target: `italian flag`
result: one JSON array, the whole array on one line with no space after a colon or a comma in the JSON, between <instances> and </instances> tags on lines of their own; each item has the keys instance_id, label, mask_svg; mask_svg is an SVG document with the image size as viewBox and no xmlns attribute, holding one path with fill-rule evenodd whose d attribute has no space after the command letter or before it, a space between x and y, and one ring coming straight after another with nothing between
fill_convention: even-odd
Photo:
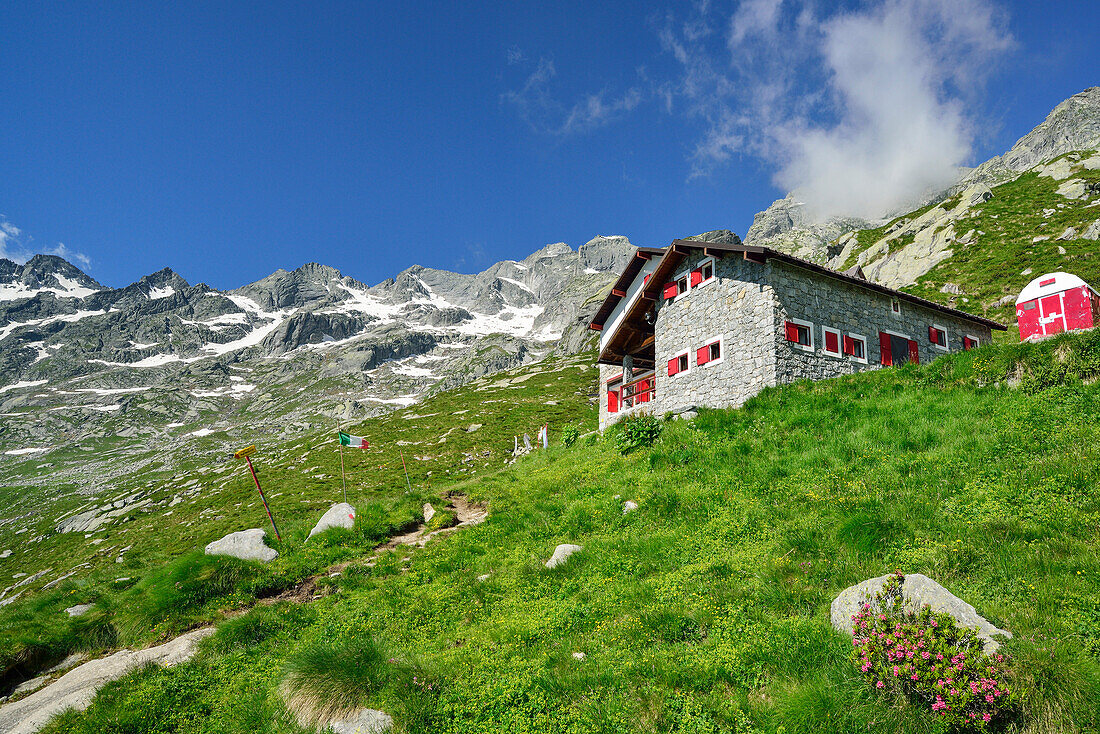
<instances>
[{"instance_id":1,"label":"italian flag","mask_svg":"<svg viewBox=\"0 0 1100 734\"><path fill-rule=\"evenodd\" d=\"M338 435L340 444L347 447L364 449L369 448L369 443L366 439L340 431Z\"/></svg>"}]
</instances>

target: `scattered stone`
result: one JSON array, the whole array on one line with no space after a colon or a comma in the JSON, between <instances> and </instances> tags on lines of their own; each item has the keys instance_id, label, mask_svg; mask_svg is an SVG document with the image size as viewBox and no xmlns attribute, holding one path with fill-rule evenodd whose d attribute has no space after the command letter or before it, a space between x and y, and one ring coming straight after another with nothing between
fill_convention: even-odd
<instances>
[{"instance_id":1,"label":"scattered stone","mask_svg":"<svg viewBox=\"0 0 1100 734\"><path fill-rule=\"evenodd\" d=\"M568 558L575 553L583 550L583 546L574 544L561 544L556 547L552 556L545 564L546 568L551 569L555 568L565 563Z\"/></svg>"},{"instance_id":2,"label":"scattered stone","mask_svg":"<svg viewBox=\"0 0 1100 734\"><path fill-rule=\"evenodd\" d=\"M425 524L426 523L430 522L435 515L436 511L431 503L425 503L422 508L424 520Z\"/></svg>"},{"instance_id":3,"label":"scattered stone","mask_svg":"<svg viewBox=\"0 0 1100 734\"><path fill-rule=\"evenodd\" d=\"M639 504L631 500L627 500L624 504L622 511L624 515L637 509Z\"/></svg>"},{"instance_id":4,"label":"scattered stone","mask_svg":"<svg viewBox=\"0 0 1100 734\"><path fill-rule=\"evenodd\" d=\"M0 553L0 559L3 559L11 556L13 552L9 549L7 549Z\"/></svg>"},{"instance_id":5,"label":"scattered stone","mask_svg":"<svg viewBox=\"0 0 1100 734\"><path fill-rule=\"evenodd\" d=\"M466 430L467 433L471 433L475 432L481 428L484 424L478 424L474 423L469 425Z\"/></svg>"},{"instance_id":6,"label":"scattered stone","mask_svg":"<svg viewBox=\"0 0 1100 734\"><path fill-rule=\"evenodd\" d=\"M1085 239L1094 240L1100 240L1100 220L1096 220L1082 233L1081 237Z\"/></svg>"},{"instance_id":7,"label":"scattered stone","mask_svg":"<svg viewBox=\"0 0 1100 734\"><path fill-rule=\"evenodd\" d=\"M226 555L246 560L254 560L264 562L269 562L280 555L276 550L267 546L264 542L267 533L262 529L256 528L232 533L207 545L204 551L206 555Z\"/></svg>"},{"instance_id":8,"label":"scattered stone","mask_svg":"<svg viewBox=\"0 0 1100 734\"><path fill-rule=\"evenodd\" d=\"M582 652L575 652L571 654L574 660L582 661L586 659L586 653Z\"/></svg>"},{"instance_id":9,"label":"scattered stone","mask_svg":"<svg viewBox=\"0 0 1100 734\"><path fill-rule=\"evenodd\" d=\"M923 574L910 574L906 576L901 590L907 601L906 610L917 612L927 603L933 611L950 614L960 626L974 629L984 644L985 653L993 653L1001 645L991 636L999 634L1011 639L1011 633L996 627L978 614L974 607L950 593L947 589ZM861 582L842 591L833 601L831 607L831 619L833 628L853 635L852 617L856 614L861 604L880 591L891 576L885 575Z\"/></svg>"},{"instance_id":10,"label":"scattered stone","mask_svg":"<svg viewBox=\"0 0 1100 734\"><path fill-rule=\"evenodd\" d=\"M956 295L960 295L963 293L962 289L959 285L952 283L948 282L943 285L940 289L941 293Z\"/></svg>"},{"instance_id":11,"label":"scattered stone","mask_svg":"<svg viewBox=\"0 0 1100 734\"><path fill-rule=\"evenodd\" d=\"M307 540L317 534L334 527L345 528L351 530L354 526L356 510L353 506L347 503L337 503L324 513L307 537Z\"/></svg>"},{"instance_id":12,"label":"scattered stone","mask_svg":"<svg viewBox=\"0 0 1100 734\"><path fill-rule=\"evenodd\" d=\"M70 617L78 617L83 615L94 608L94 604L81 604L64 609Z\"/></svg>"},{"instance_id":13,"label":"scattered stone","mask_svg":"<svg viewBox=\"0 0 1100 734\"><path fill-rule=\"evenodd\" d=\"M487 573L477 577L477 581L480 582L484 582L489 580L491 576L491 573Z\"/></svg>"},{"instance_id":14,"label":"scattered stone","mask_svg":"<svg viewBox=\"0 0 1100 734\"><path fill-rule=\"evenodd\" d=\"M329 727L334 734L384 734L392 729L393 721L389 715L379 710L367 709L362 709L346 719L341 719L330 722Z\"/></svg>"},{"instance_id":15,"label":"scattered stone","mask_svg":"<svg viewBox=\"0 0 1100 734\"><path fill-rule=\"evenodd\" d=\"M11 693L12 698L35 691L44 686L50 679L50 675L42 675L26 681L17 686Z\"/></svg>"},{"instance_id":16,"label":"scattered stone","mask_svg":"<svg viewBox=\"0 0 1100 734\"><path fill-rule=\"evenodd\" d=\"M214 628L203 628L185 634L161 645L140 650L122 650L110 656L85 663L70 671L54 682L20 700L0 706L0 730L8 734L31 734L37 731L56 715L67 709L84 710L91 702L97 690L104 685L150 663L170 667L188 660L194 655L198 641L214 633Z\"/></svg>"},{"instance_id":17,"label":"scattered stone","mask_svg":"<svg viewBox=\"0 0 1100 734\"><path fill-rule=\"evenodd\" d=\"M1079 179L1072 179L1061 184L1057 189L1057 193L1068 199L1079 199L1085 196L1086 190L1085 180Z\"/></svg>"},{"instance_id":18,"label":"scattered stone","mask_svg":"<svg viewBox=\"0 0 1100 734\"><path fill-rule=\"evenodd\" d=\"M1021 275L1025 275L1024 276L1032 274L1033 270L1029 267L1022 271L1021 270Z\"/></svg>"},{"instance_id":19,"label":"scattered stone","mask_svg":"<svg viewBox=\"0 0 1100 734\"><path fill-rule=\"evenodd\" d=\"M1041 177L1050 177L1057 181L1065 179L1069 177L1072 171L1072 162L1066 158L1061 159L1040 167L1038 174Z\"/></svg>"},{"instance_id":20,"label":"scattered stone","mask_svg":"<svg viewBox=\"0 0 1100 734\"><path fill-rule=\"evenodd\" d=\"M676 415L676 420L691 420L697 417L698 415L697 411L692 410L688 410L680 413Z\"/></svg>"},{"instance_id":21,"label":"scattered stone","mask_svg":"<svg viewBox=\"0 0 1100 734\"><path fill-rule=\"evenodd\" d=\"M66 671L87 660L89 656L85 653L74 653L69 655L60 662L54 666L45 671L46 675Z\"/></svg>"},{"instance_id":22,"label":"scattered stone","mask_svg":"<svg viewBox=\"0 0 1100 734\"><path fill-rule=\"evenodd\" d=\"M1058 254L1063 255L1067 254L1067 253L1066 249L1062 246L1059 245L1057 249L1058 249Z\"/></svg>"},{"instance_id":23,"label":"scattered stone","mask_svg":"<svg viewBox=\"0 0 1100 734\"><path fill-rule=\"evenodd\" d=\"M1100 153L1098 153L1085 160L1082 164L1085 169L1090 170L1095 170L1100 169Z\"/></svg>"},{"instance_id":24,"label":"scattered stone","mask_svg":"<svg viewBox=\"0 0 1100 734\"><path fill-rule=\"evenodd\" d=\"M1034 237L1032 241L1033 243L1037 243L1043 241L1048 240L1051 238L1047 235L1041 235L1043 236L1038 236Z\"/></svg>"},{"instance_id":25,"label":"scattered stone","mask_svg":"<svg viewBox=\"0 0 1100 734\"><path fill-rule=\"evenodd\" d=\"M1060 240L1070 240L1077 236L1077 230L1071 226L1066 228L1064 232L1055 239Z\"/></svg>"}]
</instances>

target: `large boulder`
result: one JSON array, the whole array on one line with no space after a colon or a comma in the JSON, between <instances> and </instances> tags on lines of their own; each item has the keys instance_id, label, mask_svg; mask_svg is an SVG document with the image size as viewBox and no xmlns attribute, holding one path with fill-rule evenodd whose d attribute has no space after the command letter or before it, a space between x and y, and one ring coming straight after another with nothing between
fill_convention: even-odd
<instances>
[{"instance_id":1,"label":"large boulder","mask_svg":"<svg viewBox=\"0 0 1100 734\"><path fill-rule=\"evenodd\" d=\"M161 645L137 650L124 649L109 656L85 663L71 670L57 680L24 698L0 707L0 731L9 734L31 734L39 730L51 719L65 710L83 710L88 707L100 687L133 671L153 663L166 667L173 666L190 659L196 653L198 641L214 633L214 627L194 630Z\"/></svg>"},{"instance_id":2,"label":"large boulder","mask_svg":"<svg viewBox=\"0 0 1100 734\"><path fill-rule=\"evenodd\" d=\"M573 544L561 544L556 547L552 556L545 564L546 568L551 569L555 568L565 563L571 555L582 550L584 546Z\"/></svg>"},{"instance_id":3,"label":"large boulder","mask_svg":"<svg viewBox=\"0 0 1100 734\"><path fill-rule=\"evenodd\" d=\"M927 603L933 611L950 614L959 626L975 630L982 641L985 652L992 653L1001 645L992 637L996 634L1011 639L1012 633L996 627L977 613L974 607L950 593L946 588L923 574L907 574L901 588L906 601L906 610L916 613ZM861 604L880 592L892 575L885 575L861 582L842 591L833 601L831 607L831 621L834 628L852 636L854 628L852 618L858 611Z\"/></svg>"},{"instance_id":4,"label":"large boulder","mask_svg":"<svg viewBox=\"0 0 1100 734\"><path fill-rule=\"evenodd\" d=\"M393 721L389 715L382 711L370 709L361 709L347 718L333 721L329 723L329 727L334 734L384 734L392 729Z\"/></svg>"},{"instance_id":5,"label":"large boulder","mask_svg":"<svg viewBox=\"0 0 1100 734\"><path fill-rule=\"evenodd\" d=\"M315 535L334 527L352 529L354 525L356 512L355 507L347 503L339 503L334 505L327 511L324 514L310 532L308 537L311 538Z\"/></svg>"},{"instance_id":6,"label":"large boulder","mask_svg":"<svg viewBox=\"0 0 1100 734\"><path fill-rule=\"evenodd\" d=\"M209 544L205 548L205 555L228 555L244 560L252 560L264 562L269 562L280 555L276 550L267 546L264 542L267 533L262 529L256 528L232 533L220 539Z\"/></svg>"}]
</instances>

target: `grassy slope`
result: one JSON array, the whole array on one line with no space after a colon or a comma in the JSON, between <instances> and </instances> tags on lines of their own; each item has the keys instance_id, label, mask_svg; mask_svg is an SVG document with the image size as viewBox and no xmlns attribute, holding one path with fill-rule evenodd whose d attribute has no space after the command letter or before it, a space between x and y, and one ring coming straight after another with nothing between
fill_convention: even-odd
<instances>
[{"instance_id":1,"label":"grassy slope","mask_svg":"<svg viewBox=\"0 0 1100 734\"><path fill-rule=\"evenodd\" d=\"M455 487L492 503L491 519L419 550L398 553L337 580L340 592L307 607L286 603L224 623L202 656L174 670L144 670L106 689L88 712L56 721L50 732L299 732L275 692L285 672L335 698L390 711L403 731L522 732L935 731L929 717L871 692L845 658L851 643L829 628L828 605L837 592L851 583L896 569L926 573L978 607L991 621L1014 632L1015 686L1026 698L1019 731L1085 731L1100 728L1100 537L1100 427L1094 419L1100 407L1100 331L1032 345L993 346L915 366L768 390L739 411L705 411L694 423L669 423L657 444L623 457L604 439L550 450ZM548 572L541 563L562 542L580 542L586 549L561 569ZM636 499L641 509L623 516L622 499ZM413 555L410 571L401 571L401 556Z\"/></svg>"},{"instance_id":2,"label":"grassy slope","mask_svg":"<svg viewBox=\"0 0 1100 734\"><path fill-rule=\"evenodd\" d=\"M361 556L392 531L421 521L423 502L440 503L440 493L431 486L450 477L464 477L502 466L512 451L513 435L534 432L546 421L557 430L570 422L596 424L589 410L594 372L591 355L555 359L485 378L353 428L372 440L371 449L345 451L349 500L358 507L359 531L333 544L303 542L321 513L341 498L340 461L335 442L335 426L281 444L261 436L255 462L284 539L267 541L283 554L260 574L217 564L192 568L191 575L206 573L216 592L185 589L182 594L162 594L165 583L175 584L195 562L194 552L226 533L250 527L270 528L245 466L225 455L211 467L209 458L183 459L166 471L141 472L121 483L120 490L160 484L165 501L180 487L195 482L200 491L175 505L136 509L128 521L89 534L49 532L60 513L56 508L37 521L30 534L15 536L9 525L3 547L18 548L17 554L0 561L0 570L10 579L15 572L54 568L52 578L72 568L78 573L47 592L25 594L12 605L0 608L0 683L14 681L77 648L102 649L104 641L131 644L160 639L217 615L219 609L247 603L256 595L277 592L342 559ZM109 611L94 634L88 635L91 620L70 622L62 610L72 604L97 602ZM408 493L399 452L403 451L414 488ZM39 532L47 537L40 543L19 543ZM476 422L484 425L472 433L465 430Z\"/></svg>"},{"instance_id":3,"label":"grassy slope","mask_svg":"<svg viewBox=\"0 0 1100 734\"><path fill-rule=\"evenodd\" d=\"M1014 305L996 306L995 302L1005 296L1018 294L1031 279L1043 273L1060 270L1074 273L1096 287L1100 287L1100 260L1096 260L1097 241L1081 239L1055 241L1067 227L1075 227L1079 236L1093 221L1100 219L1100 207L1088 205L1097 199L1070 200L1058 194L1057 189L1063 182L1030 171L1014 180L992 188L992 200L972 208L972 216L954 223L960 238L971 228L976 232L969 244L954 244L952 257L935 267L914 285L903 289L916 295L998 320L1010 327L1007 333L994 333L999 341L1017 340ZM859 245L840 269L854 265L859 254L877 243L889 228L904 219L913 219L932 209L930 205L891 221L878 229L858 231ZM1081 170L1074 171L1070 178L1100 182L1100 170ZM946 282L961 286L964 293L960 298L939 291ZM958 196L936 205L949 210L959 202ZM891 246L894 251L911 241L911 237ZM1049 236L1048 241L1032 242L1036 236ZM1093 153L1085 150L1079 157L1086 158ZM1043 217L1044 210L1054 210L1049 216Z\"/></svg>"}]
</instances>

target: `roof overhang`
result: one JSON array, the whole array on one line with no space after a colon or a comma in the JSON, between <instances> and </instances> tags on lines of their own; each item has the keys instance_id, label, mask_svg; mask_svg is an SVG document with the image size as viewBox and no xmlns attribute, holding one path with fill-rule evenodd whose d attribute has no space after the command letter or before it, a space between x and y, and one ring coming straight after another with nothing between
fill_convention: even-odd
<instances>
[{"instance_id":1,"label":"roof overhang","mask_svg":"<svg viewBox=\"0 0 1100 734\"><path fill-rule=\"evenodd\" d=\"M763 264L773 259L903 301L1002 331L1008 328L1002 324L867 280L859 268L841 272L771 248L734 243L716 243L678 238L666 248L639 248L614 285L590 324L592 330L603 331L606 322L648 260L659 257L656 268L626 310L617 327L601 348L598 363L621 364L623 357L630 353L637 361L639 349L652 356L653 340L653 324L647 324L644 317L659 299L664 285L672 280L681 264L692 251L699 251L708 256L740 255L744 260Z\"/></svg>"}]
</instances>

